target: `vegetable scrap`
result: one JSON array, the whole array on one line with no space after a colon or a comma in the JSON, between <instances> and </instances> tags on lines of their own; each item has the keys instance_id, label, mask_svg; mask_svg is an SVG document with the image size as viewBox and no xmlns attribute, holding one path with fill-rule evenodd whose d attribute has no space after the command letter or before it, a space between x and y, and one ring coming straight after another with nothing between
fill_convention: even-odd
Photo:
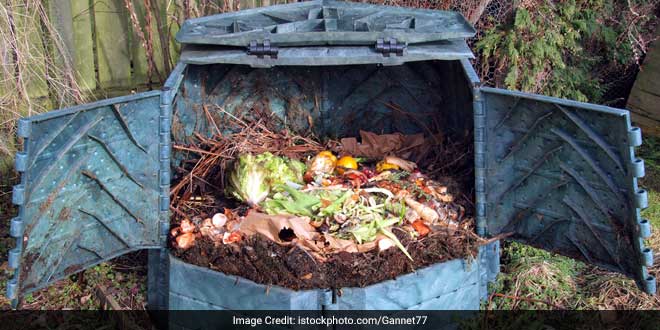
<instances>
[{"instance_id":1,"label":"vegetable scrap","mask_svg":"<svg viewBox=\"0 0 660 330\"><path fill-rule=\"evenodd\" d=\"M319 265L341 264L348 254L390 255L396 251L409 261L399 272L408 272L419 266L456 257L474 255L481 239L473 233L474 222L465 195L453 195L456 183L445 177L440 180L423 171L418 162L428 162L431 144L423 135L360 133L362 142L349 138L322 144L311 139L294 136L287 132L275 133L264 128L266 134L275 137L280 133L286 141L281 147L295 152L239 147L241 139L253 139L243 131L232 135L220 135L209 138L200 137L199 150L192 147L179 147L182 151L197 153L199 158L190 169L180 168L180 181L172 190L172 205L175 222L170 233L176 254L224 271L237 272L250 278L264 275L246 274L221 260L232 260L244 253L253 265L255 259L249 255L257 243L266 241L273 258L286 260L291 251L300 251L317 270L309 270L294 280L288 281L291 287L306 287L296 281L328 285L328 279L319 279ZM440 244L444 250L424 250L424 246L435 246ZM286 284L281 275L270 284ZM222 146L235 148L231 154L223 153ZM186 251L194 251L201 256L193 257ZM284 255L277 253L282 249L289 249ZM370 280L357 280L360 286ZM434 141L443 140L436 135ZM277 267L263 260L270 267Z\"/></svg>"},{"instance_id":2,"label":"vegetable scrap","mask_svg":"<svg viewBox=\"0 0 660 330\"><path fill-rule=\"evenodd\" d=\"M271 190L278 190L280 186L286 183L302 183L302 179L305 169L305 165L300 161L283 157L275 156L268 152L254 156L250 154L240 155L229 177L229 183L228 192L237 199L246 203L251 207L255 207L265 199L269 194Z\"/></svg>"},{"instance_id":3,"label":"vegetable scrap","mask_svg":"<svg viewBox=\"0 0 660 330\"><path fill-rule=\"evenodd\" d=\"M237 200L247 203L251 210L246 215L237 217L232 213L233 221L229 221L227 215L219 213L199 223L199 233L223 244L238 242L241 235L259 234L279 244L289 244L295 240L304 247L320 255L342 251L364 251L359 245L376 241L379 236L385 236L377 246L383 249L391 244L400 249L408 258L413 259L391 230L394 226L401 229L413 237L425 237L435 228L446 227L457 227L465 213L463 206L450 204L454 198L443 186L418 171L415 163L390 155L378 161L375 167L365 163L359 165L353 156L343 156L339 159L330 151L321 151L308 161L309 166L298 160L269 153L240 155L229 175L229 184L226 191ZM178 248L188 249L195 241L191 234L197 227L189 220L185 219L172 232L176 237ZM328 238L341 240L342 244L327 244ZM234 229L233 223L238 223L238 230ZM353 244L344 243L353 240Z\"/></svg>"}]
</instances>

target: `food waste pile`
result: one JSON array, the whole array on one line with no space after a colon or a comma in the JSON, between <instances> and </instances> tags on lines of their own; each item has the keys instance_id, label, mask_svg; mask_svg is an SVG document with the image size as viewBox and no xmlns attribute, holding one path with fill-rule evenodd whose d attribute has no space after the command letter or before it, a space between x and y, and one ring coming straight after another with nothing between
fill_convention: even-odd
<instances>
[{"instance_id":1,"label":"food waste pile","mask_svg":"<svg viewBox=\"0 0 660 330\"><path fill-rule=\"evenodd\" d=\"M405 143L378 151L366 139L390 145L392 137L363 132L361 144L355 139L344 139L327 148L314 143L311 149L285 155L276 155L269 151L255 153L238 150L231 161L223 162L225 168L215 171L222 183L217 186L202 178L197 178L206 189L191 189L195 170L200 168L201 159L177 187L188 185L188 194L178 194L170 235L173 253L187 262L247 278L259 283L299 289L363 286L383 281L428 265L453 259L475 257L478 246L486 242L473 233L474 224L468 198L457 201L458 184L448 177L433 179L413 161L404 158L408 136L394 134ZM411 140L425 141L420 134ZM215 172L211 168L204 173Z\"/></svg>"}]
</instances>

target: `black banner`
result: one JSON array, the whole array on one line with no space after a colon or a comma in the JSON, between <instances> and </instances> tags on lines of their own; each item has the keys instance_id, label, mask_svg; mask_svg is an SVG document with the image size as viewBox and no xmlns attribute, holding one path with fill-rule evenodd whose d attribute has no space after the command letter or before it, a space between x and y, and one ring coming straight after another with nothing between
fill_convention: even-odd
<instances>
[{"instance_id":1,"label":"black banner","mask_svg":"<svg viewBox=\"0 0 660 330\"><path fill-rule=\"evenodd\" d=\"M536 329L540 330L563 329L660 329L660 311L430 311L426 310L414 311L327 311L130 311L3 311L0 315L0 329L182 329L347 329L382 329L386 330L415 329L423 330L456 329L476 330L481 329Z\"/></svg>"}]
</instances>

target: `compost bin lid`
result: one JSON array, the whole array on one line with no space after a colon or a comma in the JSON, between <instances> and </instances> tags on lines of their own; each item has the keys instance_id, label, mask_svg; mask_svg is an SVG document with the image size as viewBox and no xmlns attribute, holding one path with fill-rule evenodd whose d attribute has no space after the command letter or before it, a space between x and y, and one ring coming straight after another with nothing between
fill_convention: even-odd
<instances>
[{"instance_id":1,"label":"compost bin lid","mask_svg":"<svg viewBox=\"0 0 660 330\"><path fill-rule=\"evenodd\" d=\"M475 35L475 30L459 12L405 8L338 1L319 0L306 2L258 8L188 20L183 25L176 38L179 43L246 47L252 42L263 43L265 39L273 46L356 45L373 45L383 39L395 39L398 44L417 44L444 40L468 38Z\"/></svg>"},{"instance_id":2,"label":"compost bin lid","mask_svg":"<svg viewBox=\"0 0 660 330\"><path fill-rule=\"evenodd\" d=\"M470 49L464 40L449 40L409 46L399 55L388 56L377 52L371 47L359 46L319 46L285 47L279 49L276 56L250 56L246 51L232 47L193 45L186 45L181 52L180 61L184 63L201 65L222 63L248 65L254 67L268 67L292 65L318 66L361 64L399 65L406 62L434 60L454 60L474 58Z\"/></svg>"}]
</instances>

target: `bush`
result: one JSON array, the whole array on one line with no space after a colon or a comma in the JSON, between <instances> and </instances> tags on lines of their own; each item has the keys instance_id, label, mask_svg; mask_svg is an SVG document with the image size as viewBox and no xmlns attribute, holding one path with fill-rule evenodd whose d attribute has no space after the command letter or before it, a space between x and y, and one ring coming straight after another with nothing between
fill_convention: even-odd
<instances>
[{"instance_id":1,"label":"bush","mask_svg":"<svg viewBox=\"0 0 660 330\"><path fill-rule=\"evenodd\" d=\"M645 40L650 23L656 16L652 14L660 1L654 0L629 1L625 4L614 0L583 0L553 1L531 0L525 1L516 9L511 22L501 23L494 28L485 32L482 38L476 44L476 49L480 54L481 70L484 76L493 72L494 84L506 88L584 101L600 102L606 83L601 75L612 67L624 67L629 64L638 62L650 40Z\"/></svg>"}]
</instances>

